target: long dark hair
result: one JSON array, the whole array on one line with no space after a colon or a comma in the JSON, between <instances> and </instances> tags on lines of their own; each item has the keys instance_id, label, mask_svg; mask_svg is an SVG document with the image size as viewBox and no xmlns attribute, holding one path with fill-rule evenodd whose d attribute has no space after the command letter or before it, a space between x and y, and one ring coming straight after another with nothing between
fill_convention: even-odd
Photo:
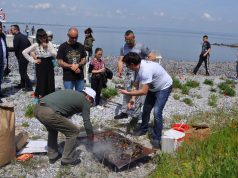
<instances>
[{"instance_id":1,"label":"long dark hair","mask_svg":"<svg viewBox=\"0 0 238 178\"><path fill-rule=\"evenodd\" d=\"M90 34L89 35L88 37L92 37L93 30L89 27L90 28L85 29L84 33L86 34Z\"/></svg>"},{"instance_id":2,"label":"long dark hair","mask_svg":"<svg viewBox=\"0 0 238 178\"><path fill-rule=\"evenodd\" d=\"M46 43L48 43L48 39L46 31L43 29L41 28L37 30L36 37L36 41L39 45L43 43L43 39Z\"/></svg>"}]
</instances>

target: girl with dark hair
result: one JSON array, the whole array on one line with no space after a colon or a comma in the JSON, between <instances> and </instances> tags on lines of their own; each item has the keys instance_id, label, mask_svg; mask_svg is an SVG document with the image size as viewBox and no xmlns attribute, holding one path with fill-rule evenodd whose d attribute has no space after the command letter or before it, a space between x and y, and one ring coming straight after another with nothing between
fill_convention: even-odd
<instances>
[{"instance_id":1,"label":"girl with dark hair","mask_svg":"<svg viewBox=\"0 0 238 178\"><path fill-rule=\"evenodd\" d=\"M84 45L86 52L87 50L88 55L87 57L89 62L89 57L91 57L93 52L92 47L93 47L93 43L95 40L93 36L92 35L93 32L91 28L88 28L84 31L85 35Z\"/></svg>"},{"instance_id":2,"label":"girl with dark hair","mask_svg":"<svg viewBox=\"0 0 238 178\"><path fill-rule=\"evenodd\" d=\"M96 91L96 95L95 104L98 105L100 104L100 97L103 86L103 82L105 70L105 61L102 59L103 51L101 48L96 48L95 52L95 56L91 59L89 66L89 73L92 73L91 80L91 88L95 90Z\"/></svg>"},{"instance_id":3,"label":"girl with dark hair","mask_svg":"<svg viewBox=\"0 0 238 178\"><path fill-rule=\"evenodd\" d=\"M56 57L56 51L52 43L48 41L47 34L45 30L41 28L37 30L36 37L36 43L33 44L29 47L25 49L22 53L26 59L33 63L35 63L36 75L37 82L36 86L35 93L36 100L46 95L55 91L54 69L53 62L52 64L52 59Z\"/></svg>"}]
</instances>

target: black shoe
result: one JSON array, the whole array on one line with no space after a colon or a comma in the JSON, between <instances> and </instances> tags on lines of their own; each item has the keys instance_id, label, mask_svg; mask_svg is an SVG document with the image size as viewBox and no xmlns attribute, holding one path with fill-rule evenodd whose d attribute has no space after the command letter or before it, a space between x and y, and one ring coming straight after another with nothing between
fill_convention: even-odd
<instances>
[{"instance_id":1,"label":"black shoe","mask_svg":"<svg viewBox=\"0 0 238 178\"><path fill-rule=\"evenodd\" d=\"M153 148L157 149L161 149L161 142L160 141L156 139L153 139L150 141L153 147Z\"/></svg>"},{"instance_id":2,"label":"black shoe","mask_svg":"<svg viewBox=\"0 0 238 178\"><path fill-rule=\"evenodd\" d=\"M206 76L209 76L210 75L208 71L206 74Z\"/></svg>"},{"instance_id":3,"label":"black shoe","mask_svg":"<svg viewBox=\"0 0 238 178\"><path fill-rule=\"evenodd\" d=\"M29 92L29 91L33 91L33 88L23 88L22 91Z\"/></svg>"},{"instance_id":4,"label":"black shoe","mask_svg":"<svg viewBox=\"0 0 238 178\"><path fill-rule=\"evenodd\" d=\"M7 96L0 93L0 98L3 98Z\"/></svg>"},{"instance_id":5,"label":"black shoe","mask_svg":"<svg viewBox=\"0 0 238 178\"><path fill-rule=\"evenodd\" d=\"M135 127L137 124L139 120L139 118L137 117L132 117L131 121L129 123L131 127Z\"/></svg>"},{"instance_id":6,"label":"black shoe","mask_svg":"<svg viewBox=\"0 0 238 178\"><path fill-rule=\"evenodd\" d=\"M128 118L128 114L127 113L123 113L122 111L122 113L114 117L114 119L119 119Z\"/></svg>"},{"instance_id":7,"label":"black shoe","mask_svg":"<svg viewBox=\"0 0 238 178\"><path fill-rule=\"evenodd\" d=\"M141 136L146 135L147 132L140 130L136 130L138 131L134 131L132 135L135 136Z\"/></svg>"},{"instance_id":8,"label":"black shoe","mask_svg":"<svg viewBox=\"0 0 238 178\"><path fill-rule=\"evenodd\" d=\"M57 157L53 159L49 159L49 163L52 164L53 164L62 157L62 154L60 152Z\"/></svg>"},{"instance_id":9,"label":"black shoe","mask_svg":"<svg viewBox=\"0 0 238 178\"><path fill-rule=\"evenodd\" d=\"M80 164L81 162L81 160L80 159L76 159L75 161L67 163L62 161L61 160L61 165L64 166L70 165L74 166Z\"/></svg>"}]
</instances>

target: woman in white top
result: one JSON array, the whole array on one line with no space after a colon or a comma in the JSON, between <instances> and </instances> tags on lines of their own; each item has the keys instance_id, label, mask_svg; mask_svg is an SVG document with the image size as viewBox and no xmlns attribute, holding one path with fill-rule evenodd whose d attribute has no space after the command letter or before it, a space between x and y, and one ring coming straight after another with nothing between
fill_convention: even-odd
<instances>
[{"instance_id":1,"label":"woman in white top","mask_svg":"<svg viewBox=\"0 0 238 178\"><path fill-rule=\"evenodd\" d=\"M45 30L41 28L42 29L38 29L36 35L36 39L37 43L32 44L31 46L27 48L22 52L25 58L30 61L30 62L35 63L36 73L37 85L36 83L35 95L38 99L46 95L55 91L54 69L54 68L52 60L55 58L57 53L52 43L48 41L47 35Z\"/></svg>"}]
</instances>

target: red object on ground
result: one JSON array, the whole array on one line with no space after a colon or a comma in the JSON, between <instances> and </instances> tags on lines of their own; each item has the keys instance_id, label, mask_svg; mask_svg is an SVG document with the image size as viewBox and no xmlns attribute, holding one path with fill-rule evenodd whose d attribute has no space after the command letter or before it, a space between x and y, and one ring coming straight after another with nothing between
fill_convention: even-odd
<instances>
[{"instance_id":1,"label":"red object on ground","mask_svg":"<svg viewBox=\"0 0 238 178\"><path fill-rule=\"evenodd\" d=\"M28 160L33 157L33 154L27 153L25 154L21 154L23 155L18 156L16 160L19 161L23 161L23 162Z\"/></svg>"},{"instance_id":2,"label":"red object on ground","mask_svg":"<svg viewBox=\"0 0 238 178\"><path fill-rule=\"evenodd\" d=\"M172 125L172 129L182 132L185 132L190 129L190 126L186 124L185 124L177 123L179 124L174 124Z\"/></svg>"}]
</instances>

